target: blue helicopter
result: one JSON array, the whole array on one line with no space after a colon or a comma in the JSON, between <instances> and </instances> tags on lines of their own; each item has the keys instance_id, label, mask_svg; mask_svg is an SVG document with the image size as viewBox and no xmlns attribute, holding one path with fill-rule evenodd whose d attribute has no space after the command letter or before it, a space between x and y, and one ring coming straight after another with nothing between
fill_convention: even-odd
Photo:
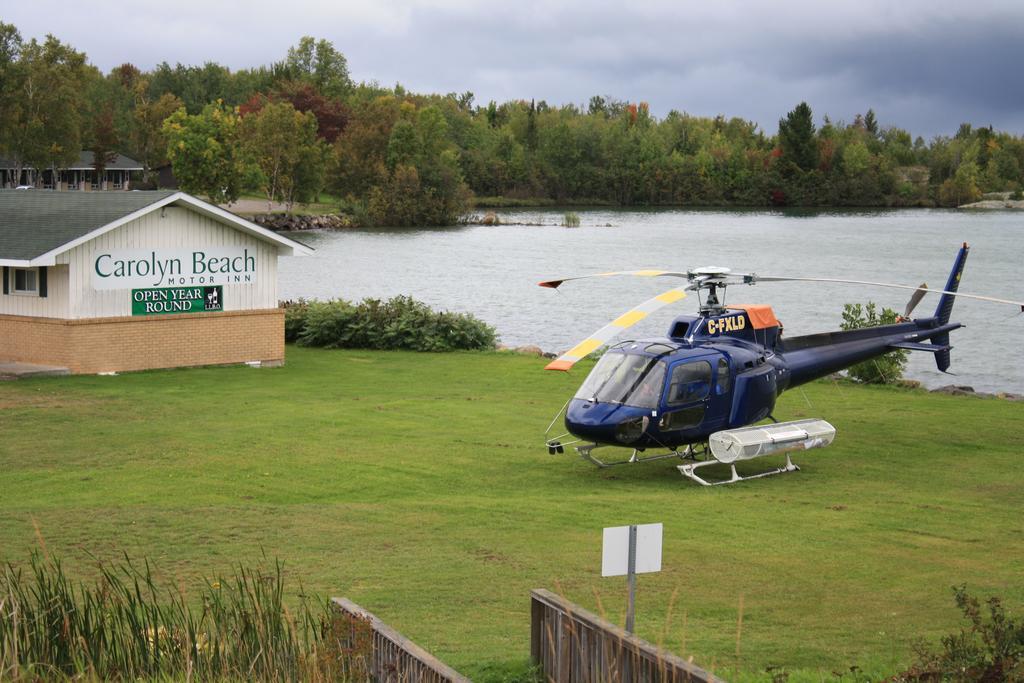
<instances>
[{"instance_id":1,"label":"blue helicopter","mask_svg":"<svg viewBox=\"0 0 1024 683\"><path fill-rule=\"evenodd\" d=\"M571 443L584 458L601 467L666 458L678 458L693 461L679 466L680 473L702 484L725 483L797 470L789 453L829 445L836 434L834 428L822 419L777 423L771 415L780 393L897 349L931 352L940 371L950 368L950 333L963 325L949 320L956 296L1019 306L1024 313L1024 303L957 292L969 249L967 243L962 244L943 290L845 279L772 276L731 272L728 268L708 267L682 272L651 270L606 273L540 282L542 287L555 288L571 280L622 275L681 278L688 283L663 293L630 310L547 365L548 370L568 371L573 365L655 311L683 299L689 292L706 293L697 314L675 317L666 337L611 344L578 390L547 429L549 434L563 411L566 434L545 438L549 453L560 453ZM782 335L782 327L769 305L724 305L727 286L782 281L826 282L901 288L914 292L899 322L885 326L791 337ZM735 462L775 454L786 454L786 466L745 477L738 475ZM593 456L593 449L607 445L634 449L628 461L606 463ZM698 468L719 463L730 464L731 478L709 483L697 473ZM932 316L910 319L911 312L929 291L942 295ZM646 449L666 449L668 453L640 456ZM753 426L767 418L776 424ZM564 441L571 434L577 441Z\"/></svg>"}]
</instances>

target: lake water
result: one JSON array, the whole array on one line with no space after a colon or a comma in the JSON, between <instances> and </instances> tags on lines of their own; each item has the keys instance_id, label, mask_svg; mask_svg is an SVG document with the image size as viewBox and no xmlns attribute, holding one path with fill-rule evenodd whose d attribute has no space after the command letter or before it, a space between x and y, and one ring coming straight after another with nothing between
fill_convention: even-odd
<instances>
[{"instance_id":1,"label":"lake water","mask_svg":"<svg viewBox=\"0 0 1024 683\"><path fill-rule=\"evenodd\" d=\"M496 327L503 343L514 346L529 344L560 353L639 302L679 284L668 278L613 278L565 284L557 291L536 286L540 280L615 270L685 270L710 264L760 274L832 277L943 287L959 245L966 240L972 246L960 291L1024 301L1024 213L933 210L810 212L679 210L622 211L604 210L580 211L581 227L561 228L562 211L498 211L501 221L546 225L467 226L425 230L389 229L294 233L290 235L317 249L315 256L280 260L280 298L382 298L408 294L434 307L472 313ZM932 387L952 383L971 385L978 390L1024 392L1024 316L1011 306L959 300L951 318L967 326L953 333L952 377L937 372L931 353L912 353L907 375ZM911 291L832 284L764 283L728 289L727 303L770 303L790 336L838 329L843 303L874 301L902 312ZM697 300L692 296L657 313L628 332L631 338L664 335L675 314L696 312ZM928 295L914 313L923 316L933 312L938 296Z\"/></svg>"}]
</instances>

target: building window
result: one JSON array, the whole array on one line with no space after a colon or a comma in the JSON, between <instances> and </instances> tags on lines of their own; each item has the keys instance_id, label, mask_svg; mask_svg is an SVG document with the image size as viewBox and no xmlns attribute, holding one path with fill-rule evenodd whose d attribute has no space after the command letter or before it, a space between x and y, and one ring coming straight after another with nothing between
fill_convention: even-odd
<instances>
[{"instance_id":1,"label":"building window","mask_svg":"<svg viewBox=\"0 0 1024 683\"><path fill-rule=\"evenodd\" d=\"M37 296L39 292L38 271L36 268L11 268L11 289L14 294L19 295L28 295Z\"/></svg>"}]
</instances>

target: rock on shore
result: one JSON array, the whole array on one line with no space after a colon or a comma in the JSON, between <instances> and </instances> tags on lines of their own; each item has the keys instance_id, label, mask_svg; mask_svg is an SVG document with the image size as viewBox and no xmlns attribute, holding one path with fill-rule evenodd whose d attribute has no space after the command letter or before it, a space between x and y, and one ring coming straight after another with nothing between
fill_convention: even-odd
<instances>
[{"instance_id":1,"label":"rock on shore","mask_svg":"<svg viewBox=\"0 0 1024 683\"><path fill-rule=\"evenodd\" d=\"M1024 401L1024 395L1007 392L988 393L982 392L976 392L973 387L965 385L947 385L931 390L931 393L939 393L957 396L974 396L980 398L997 398L1012 401Z\"/></svg>"},{"instance_id":2,"label":"rock on shore","mask_svg":"<svg viewBox=\"0 0 1024 683\"><path fill-rule=\"evenodd\" d=\"M1024 209L1024 199L1012 199L1013 194L1009 192L991 192L982 196L980 201L975 202L959 206L960 209Z\"/></svg>"},{"instance_id":3,"label":"rock on shore","mask_svg":"<svg viewBox=\"0 0 1024 683\"><path fill-rule=\"evenodd\" d=\"M356 227L350 217L336 214L312 215L292 215L276 213L272 214L256 214L250 219L259 225L275 231L294 231L324 229L343 229Z\"/></svg>"},{"instance_id":4,"label":"rock on shore","mask_svg":"<svg viewBox=\"0 0 1024 683\"><path fill-rule=\"evenodd\" d=\"M1017 210L1024 209L1024 200L984 200L959 206L960 209L1015 209Z\"/></svg>"}]
</instances>

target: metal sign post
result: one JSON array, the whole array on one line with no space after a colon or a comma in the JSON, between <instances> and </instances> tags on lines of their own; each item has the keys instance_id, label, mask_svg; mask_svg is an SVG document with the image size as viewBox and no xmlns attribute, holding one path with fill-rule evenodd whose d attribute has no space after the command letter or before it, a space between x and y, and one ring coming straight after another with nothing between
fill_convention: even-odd
<instances>
[{"instance_id":1,"label":"metal sign post","mask_svg":"<svg viewBox=\"0 0 1024 683\"><path fill-rule=\"evenodd\" d=\"M625 630L630 633L634 632L635 614L636 568L637 530L636 525L630 525L628 533L628 551L627 574L628 598L625 625Z\"/></svg>"},{"instance_id":2,"label":"metal sign post","mask_svg":"<svg viewBox=\"0 0 1024 683\"><path fill-rule=\"evenodd\" d=\"M602 577L626 575L628 591L625 631L633 633L635 624L635 608L636 574L661 571L663 524L651 524L604 528L602 563Z\"/></svg>"}]
</instances>

